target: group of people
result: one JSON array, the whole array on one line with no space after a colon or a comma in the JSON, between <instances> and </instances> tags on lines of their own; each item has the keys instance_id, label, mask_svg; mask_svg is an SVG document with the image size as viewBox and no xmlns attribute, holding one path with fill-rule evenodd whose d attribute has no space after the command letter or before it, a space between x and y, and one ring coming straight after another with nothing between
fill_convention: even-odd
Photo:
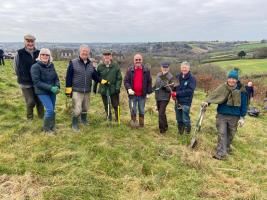
<instances>
[{"instance_id":1,"label":"group of people","mask_svg":"<svg viewBox=\"0 0 267 200\"><path fill-rule=\"evenodd\" d=\"M155 91L155 96L158 113L158 124L160 134L165 134L168 129L168 124L166 114L166 108L171 98L175 101L175 109L178 131L179 135L185 133L190 134L191 130L190 110L196 86L196 80L190 71L190 64L187 62L181 62L180 71L177 76L172 75L167 62L161 63L160 70L156 77L155 83L152 87L152 77L149 69L143 64L143 58L141 54L134 55L132 67L130 65L123 80L120 66L112 60L112 52L108 50L103 51L103 60L96 67L94 62L90 58L90 48L86 45L81 45L79 49L79 57L71 60L68 65L66 75L65 95L72 99L73 108L72 106L71 126L73 131L80 132L79 123L89 125L88 112L91 91L100 93L102 98L107 120L112 120L111 104L114 110L115 121L119 122L120 114L120 93L122 82L128 94L129 106L131 117L130 126L134 128L139 127L144 127L145 121L145 105L147 96ZM25 99L27 111L27 119L33 120L33 110L36 106L39 119L43 117L43 131L49 134L54 132L55 128L55 112L56 96L60 91L61 88L59 78L53 63L53 59L50 50L46 48L39 50L35 48L35 42L36 38L32 35L24 35L24 48L18 50L14 60L14 67L20 87ZM240 83L237 70L229 71L227 82L219 86L201 106L204 110L212 103L218 104L217 110L216 125L219 133L217 151L214 158L219 159L223 159L231 150L230 146L237 129L238 124L243 126L247 107L247 94L243 85Z\"/></svg>"}]
</instances>

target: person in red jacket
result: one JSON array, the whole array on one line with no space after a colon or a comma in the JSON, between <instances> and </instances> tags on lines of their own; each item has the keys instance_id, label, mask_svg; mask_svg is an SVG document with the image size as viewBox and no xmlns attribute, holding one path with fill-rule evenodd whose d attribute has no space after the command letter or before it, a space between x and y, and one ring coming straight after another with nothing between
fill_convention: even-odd
<instances>
[{"instance_id":1,"label":"person in red jacket","mask_svg":"<svg viewBox=\"0 0 267 200\"><path fill-rule=\"evenodd\" d=\"M150 70L141 63L143 63L143 59L141 54L136 54L134 57L134 65L129 67L126 73L126 75L124 81L124 85L127 91L129 98L129 105L131 113L131 123L130 123L132 127L136 127L137 126L136 115L137 112L136 107L138 104L139 120L139 125L140 127L144 127L144 115L145 103L147 94L153 93L152 92L152 80L150 72Z\"/></svg>"}]
</instances>

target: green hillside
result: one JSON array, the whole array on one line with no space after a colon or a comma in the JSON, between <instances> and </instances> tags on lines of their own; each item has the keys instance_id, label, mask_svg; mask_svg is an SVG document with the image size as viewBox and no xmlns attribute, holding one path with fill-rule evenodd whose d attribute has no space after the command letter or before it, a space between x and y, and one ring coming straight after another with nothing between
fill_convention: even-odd
<instances>
[{"instance_id":1,"label":"green hillside","mask_svg":"<svg viewBox=\"0 0 267 200\"><path fill-rule=\"evenodd\" d=\"M57 133L54 137L46 135L41 132L42 120L27 121L24 112L24 102L10 62L6 66L0 68L0 168L0 199L88 200L93 199L109 200L113 199L126 200L146 199L165 200L232 199L257 199L262 200L267 199L267 136L267 118L265 114L256 119L247 117L245 127L239 129L233 145L233 153L224 161L219 161L212 159L217 139L215 124L215 106L209 107L203 122L203 127L199 139L199 147L193 151L187 147L190 137L186 135L177 136L173 101L168 107L169 130L166 136L159 136L157 126L157 115L154 97L150 97L147 101L144 129L132 130L126 124L130 120L126 91L122 88L121 98L122 122L121 126L106 122L104 118L104 111L100 96L92 94L89 115L91 125L87 127L82 127L82 132L78 134L71 131L70 126L70 112L66 107L66 99L64 93L64 80L67 62L55 62L56 69L59 73L62 84L61 92L58 96L56 108ZM195 123L199 110L200 102L206 97L202 91L196 91L191 112L193 124ZM242 64L242 73L249 73L250 68ZM267 60L260 60L265 64ZM221 66L225 65L222 61Z\"/></svg>"},{"instance_id":2,"label":"green hillside","mask_svg":"<svg viewBox=\"0 0 267 200\"><path fill-rule=\"evenodd\" d=\"M241 74L244 75L254 74L267 73L267 59L242 59L238 60L226 61L216 62L212 63L226 69L227 70L231 69L234 67L240 68L241 70Z\"/></svg>"}]
</instances>

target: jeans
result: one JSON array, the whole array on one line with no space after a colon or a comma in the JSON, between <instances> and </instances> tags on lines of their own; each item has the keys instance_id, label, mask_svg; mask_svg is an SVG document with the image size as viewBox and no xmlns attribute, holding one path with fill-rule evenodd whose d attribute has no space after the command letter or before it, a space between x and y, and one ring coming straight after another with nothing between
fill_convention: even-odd
<instances>
[{"instance_id":1,"label":"jeans","mask_svg":"<svg viewBox=\"0 0 267 200\"><path fill-rule=\"evenodd\" d=\"M39 118L43 118L44 113L44 109L42 104L38 97L37 96L34 92L34 88L32 87L28 88L22 88L22 92L25 99L27 111L27 119L33 119L33 110L36 105L38 116Z\"/></svg>"},{"instance_id":2,"label":"jeans","mask_svg":"<svg viewBox=\"0 0 267 200\"><path fill-rule=\"evenodd\" d=\"M190 115L190 106L182 105L178 107L175 104L175 108L176 116L177 124L183 125L187 127L190 127L191 125L190 118L189 113Z\"/></svg>"},{"instance_id":3,"label":"jeans","mask_svg":"<svg viewBox=\"0 0 267 200\"><path fill-rule=\"evenodd\" d=\"M136 107L138 103L138 109L139 115L144 116L145 110L145 105L146 97L140 96L132 96L134 97L129 97L129 107L132 115L136 115L137 114L137 110Z\"/></svg>"},{"instance_id":4,"label":"jeans","mask_svg":"<svg viewBox=\"0 0 267 200\"><path fill-rule=\"evenodd\" d=\"M51 94L47 95L38 95L38 97L44 106L45 108L45 118L50 118L54 116L55 105L56 99L56 95L54 94Z\"/></svg>"}]
</instances>

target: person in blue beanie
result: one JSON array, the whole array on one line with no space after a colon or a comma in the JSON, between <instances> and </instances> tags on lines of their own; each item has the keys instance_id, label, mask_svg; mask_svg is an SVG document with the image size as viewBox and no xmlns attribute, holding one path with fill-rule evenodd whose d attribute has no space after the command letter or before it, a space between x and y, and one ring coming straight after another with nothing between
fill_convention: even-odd
<instances>
[{"instance_id":1,"label":"person in blue beanie","mask_svg":"<svg viewBox=\"0 0 267 200\"><path fill-rule=\"evenodd\" d=\"M246 114L247 110L247 95L246 90L243 84L239 80L238 70L231 70L228 74L227 81L214 90L210 95L207 100L202 103L202 107L205 108L212 103L214 104L218 104L217 108L216 123L216 127L218 131L218 141L217 145L216 154L212 157L219 160L223 160L231 151L231 144L235 135L237 131L238 126L242 127L244 124L244 118Z\"/></svg>"}]
</instances>

